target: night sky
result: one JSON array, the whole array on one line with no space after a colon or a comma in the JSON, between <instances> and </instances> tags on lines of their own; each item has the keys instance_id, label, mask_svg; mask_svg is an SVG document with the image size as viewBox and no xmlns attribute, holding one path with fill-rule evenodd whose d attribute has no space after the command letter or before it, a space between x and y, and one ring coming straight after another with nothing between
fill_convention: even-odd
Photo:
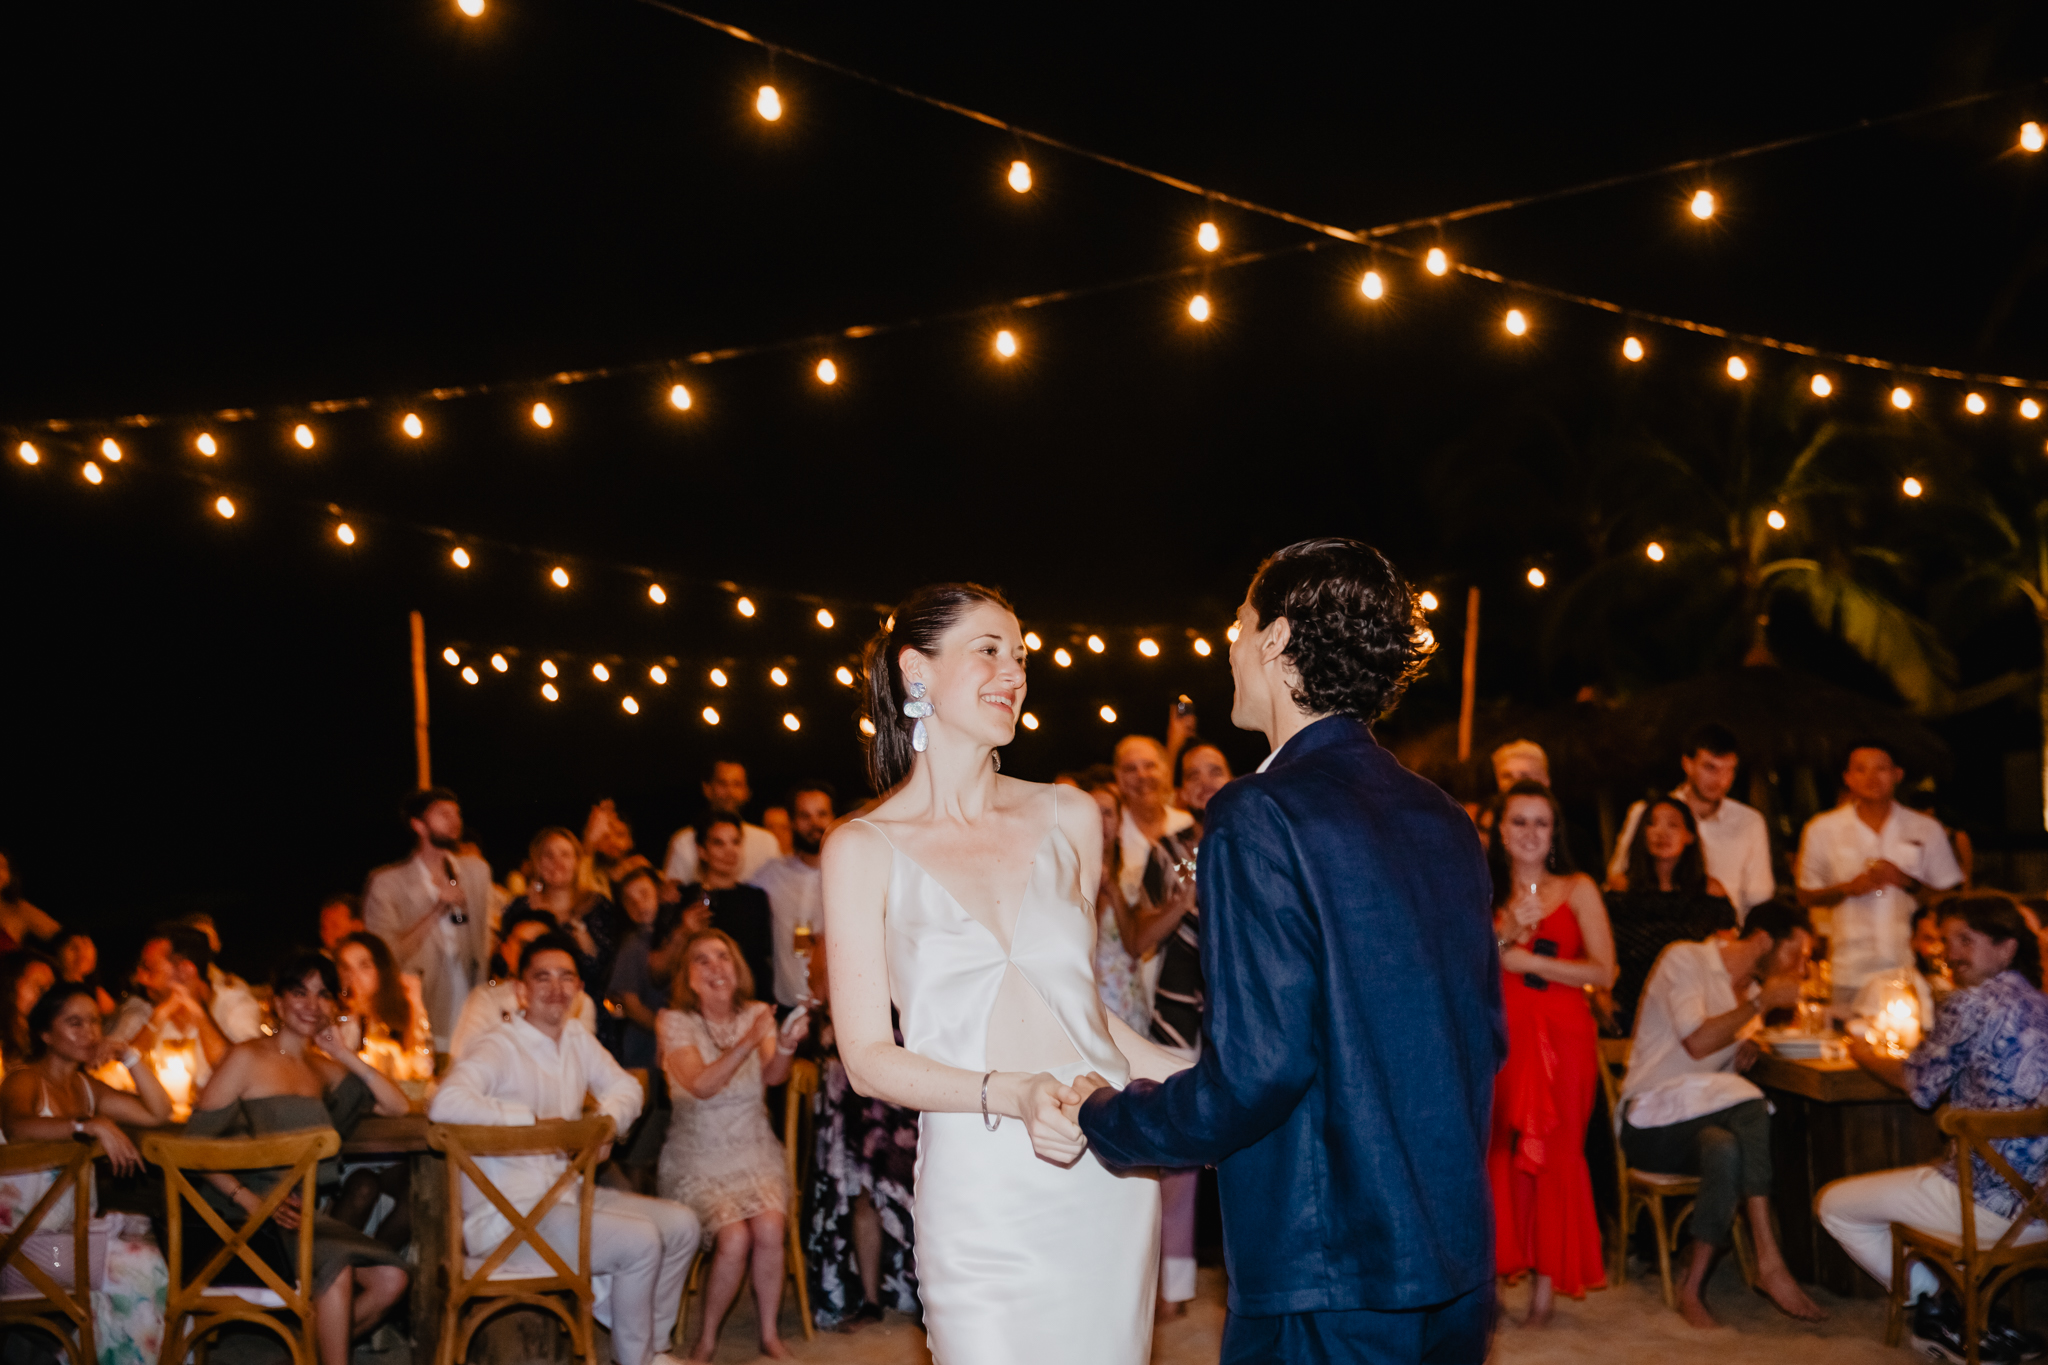
<instances>
[{"instance_id":1,"label":"night sky","mask_svg":"<svg viewBox=\"0 0 2048 1365\"><path fill-rule=\"evenodd\" d=\"M424 612L431 650L512 651L513 671L473 688L432 664L434 761L501 875L534 831L613 795L652 854L695 812L698 769L717 750L749 761L759 803L804 773L862 792L852 694L832 681L876 619L845 605L828 633L790 593L883 604L934 578L997 583L1053 645L1078 624L1108 632L1111 654L1063 672L1034 657L1030 706L1046 723L1007 751L1005 770L1040 778L1097 760L1131 723L1156 732L1178 691L1246 766L1264 741L1228 731L1228 669L1191 655L1186 630L1220 633L1262 554L1315 533L1364 537L1446 598L1442 634L1453 644L1465 584L1488 591L1481 696L1554 703L1603 678L1542 651L1531 564L1566 582L1580 561L1569 507L1522 489L1458 487L1456 455L1593 430L1629 384L1687 403L1726 402L1725 344L1384 261L1390 296L1374 307L1356 293L1365 252L1341 243L1213 275L1211 323L1188 321L1189 279L1101 293L1083 301L676 370L696 401L676 414L664 371L558 388L523 381L923 317L1200 263L1193 227L1213 217L1232 251L1290 246L1307 233L1030 146L1034 192L1006 187L1012 137L782 57L772 75L789 112L772 126L751 111L767 54L632 0L497 0L474 22L445 0L10 9L0 20L7 144L0 425L47 456L0 472L6 711L0 838L29 897L117 949L159 915L212 909L244 970L311 928L315 899L404 851L395 805L413 780L406 613ZM2048 32L2038 5L1954 6L1891 19L1866 7L1725 6L1659 22L1542 10L1117 7L780 7L737 2L716 18L1007 120L1315 219L1364 228L2028 83ZM1445 228L1454 255L1505 274L1735 329L1921 364L2047 377L2048 169L2011 148L2023 118L2048 118L2048 87L1964 110ZM2000 754L2039 742L2024 699L1946 725L1961 773L1995 781ZM2036 661L2029 624L2006 616L1956 642L1967 682ZM1787 661L1890 701L1875 675L1793 619L1777 643ZM1962 444L2018 440L2009 412L1970 428L1955 384L1927 383L1915 415ZM1452 648L1386 730L1436 725L1457 708ZM151 428L33 432L44 420L136 414L173 418ZM1839 367L1842 403L1876 415L1889 380ZM127 456L94 488L79 463L111 430ZM416 524L451 529L482 549L466 574ZM539 698L541 657L574 657L560 704ZM550 588L543 561L488 547L498 541L557 552L573 586ZM1761 381L1791 382L1794 358L1751 349ZM655 569L670 601L655 607L620 563ZM1703 226L1683 206L1705 184L1725 207ZM490 396L428 403L427 389L489 383ZM1652 353L1626 374L1616 347L1632 329ZM742 621L721 580L753 593L762 614ZM999 325L1023 343L1007 365L989 350ZM1516 303L1535 325L1516 341L1499 324ZM362 396L368 407L315 415L306 403ZM1138 631L1161 630L1164 658L1138 658ZM825 390L811 368L829 353L843 378ZM201 428L224 445L211 462L191 450ZM329 503L361 533L342 548ZM666 689L645 667L680 661Z\"/></svg>"}]
</instances>

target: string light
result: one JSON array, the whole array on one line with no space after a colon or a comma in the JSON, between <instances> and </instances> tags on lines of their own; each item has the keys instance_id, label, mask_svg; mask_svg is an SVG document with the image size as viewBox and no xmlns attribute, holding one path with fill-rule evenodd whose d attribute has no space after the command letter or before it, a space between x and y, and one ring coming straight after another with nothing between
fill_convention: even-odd
<instances>
[{"instance_id":1,"label":"string light","mask_svg":"<svg viewBox=\"0 0 2048 1365\"><path fill-rule=\"evenodd\" d=\"M202 432L196 437L195 447L202 456L213 457L218 453L218 445L215 439L210 433Z\"/></svg>"},{"instance_id":2,"label":"string light","mask_svg":"<svg viewBox=\"0 0 2048 1365\"><path fill-rule=\"evenodd\" d=\"M1894 388L1890 394L1890 402L1895 409L1902 410L1910 409L1914 400L1911 391L1902 386Z\"/></svg>"},{"instance_id":3,"label":"string light","mask_svg":"<svg viewBox=\"0 0 2048 1365\"><path fill-rule=\"evenodd\" d=\"M570 583L570 577L565 568L557 566L549 574L550 580L559 588L566 589Z\"/></svg>"},{"instance_id":4,"label":"string light","mask_svg":"<svg viewBox=\"0 0 2048 1365\"><path fill-rule=\"evenodd\" d=\"M621 700L621 708L628 714L638 714L640 708L636 699L630 695L624 695Z\"/></svg>"},{"instance_id":5,"label":"string light","mask_svg":"<svg viewBox=\"0 0 2048 1365\"><path fill-rule=\"evenodd\" d=\"M2030 397L2021 401L2019 405L2019 412L2022 418L2029 420L2037 419L2040 415L2041 408L2038 402Z\"/></svg>"},{"instance_id":6,"label":"string light","mask_svg":"<svg viewBox=\"0 0 2048 1365\"><path fill-rule=\"evenodd\" d=\"M1505 329L1512 335L1520 336L1525 334L1528 328L1528 321L1522 310L1516 309L1509 309L1505 317L1504 322Z\"/></svg>"},{"instance_id":7,"label":"string light","mask_svg":"<svg viewBox=\"0 0 2048 1365\"><path fill-rule=\"evenodd\" d=\"M552 683L544 683L540 689L541 693L546 700L553 702L559 700L559 692Z\"/></svg>"},{"instance_id":8,"label":"string light","mask_svg":"<svg viewBox=\"0 0 2048 1365\"><path fill-rule=\"evenodd\" d=\"M1383 297L1385 292L1385 283L1381 274L1376 270L1369 269L1363 275L1360 285L1361 295L1370 300L1377 300Z\"/></svg>"},{"instance_id":9,"label":"string light","mask_svg":"<svg viewBox=\"0 0 2048 1365\"><path fill-rule=\"evenodd\" d=\"M1018 348L1017 339L1012 331L1006 329L997 331L994 341L994 348L998 355L1006 359L1012 358L1017 354Z\"/></svg>"},{"instance_id":10,"label":"string light","mask_svg":"<svg viewBox=\"0 0 2048 1365\"><path fill-rule=\"evenodd\" d=\"M120 446L112 437L103 438L99 448L103 457L111 463L120 463L123 454Z\"/></svg>"},{"instance_id":11,"label":"string light","mask_svg":"<svg viewBox=\"0 0 2048 1365\"><path fill-rule=\"evenodd\" d=\"M480 17L485 11L485 0L457 0L457 6L461 13L470 18Z\"/></svg>"},{"instance_id":12,"label":"string light","mask_svg":"<svg viewBox=\"0 0 2048 1365\"><path fill-rule=\"evenodd\" d=\"M666 604L667 596L662 586L656 582L649 585L647 594L650 600L657 605Z\"/></svg>"},{"instance_id":13,"label":"string light","mask_svg":"<svg viewBox=\"0 0 2048 1365\"><path fill-rule=\"evenodd\" d=\"M1643 344L1639 338L1632 335L1625 338L1621 349L1625 359L1631 362L1638 362L1643 359L1645 352Z\"/></svg>"},{"instance_id":14,"label":"string light","mask_svg":"<svg viewBox=\"0 0 2048 1365\"><path fill-rule=\"evenodd\" d=\"M756 113L766 121L773 122L779 120L783 112L783 106L778 91L771 85L762 85L758 90L755 105ZM717 723L714 717L710 723Z\"/></svg>"},{"instance_id":15,"label":"string light","mask_svg":"<svg viewBox=\"0 0 2048 1365\"><path fill-rule=\"evenodd\" d=\"M1148 638L1140 639L1137 647L1140 654L1147 658L1154 658L1158 656L1160 651L1159 646L1155 640Z\"/></svg>"},{"instance_id":16,"label":"string light","mask_svg":"<svg viewBox=\"0 0 2048 1365\"><path fill-rule=\"evenodd\" d=\"M1021 722L1026 729L1036 731L1041 726L1036 714L1026 711L1021 718Z\"/></svg>"},{"instance_id":17,"label":"string light","mask_svg":"<svg viewBox=\"0 0 2048 1365\"><path fill-rule=\"evenodd\" d=\"M1432 611L1437 609L1440 604L1438 599L1432 591L1426 590L1419 595L1418 603L1424 611Z\"/></svg>"},{"instance_id":18,"label":"string light","mask_svg":"<svg viewBox=\"0 0 2048 1365\"><path fill-rule=\"evenodd\" d=\"M303 449L311 450L315 443L314 433L308 424L300 423L294 428L293 437L294 442Z\"/></svg>"},{"instance_id":19,"label":"string light","mask_svg":"<svg viewBox=\"0 0 2048 1365\"><path fill-rule=\"evenodd\" d=\"M452 647L447 647L442 651L442 656L449 665L456 666L460 664L460 657L457 651Z\"/></svg>"},{"instance_id":20,"label":"string light","mask_svg":"<svg viewBox=\"0 0 2048 1365\"><path fill-rule=\"evenodd\" d=\"M92 484L97 485L101 483L104 477L97 464L87 461L82 468L82 474L86 481Z\"/></svg>"},{"instance_id":21,"label":"string light","mask_svg":"<svg viewBox=\"0 0 2048 1365\"><path fill-rule=\"evenodd\" d=\"M1730 356L1726 363L1726 371L1730 379L1737 381L1743 381L1748 377L1749 367L1742 356Z\"/></svg>"},{"instance_id":22,"label":"string light","mask_svg":"<svg viewBox=\"0 0 2048 1365\"><path fill-rule=\"evenodd\" d=\"M785 713L782 719L783 727L792 732L800 731L801 723L798 717L793 713Z\"/></svg>"},{"instance_id":23,"label":"string light","mask_svg":"<svg viewBox=\"0 0 2048 1365\"><path fill-rule=\"evenodd\" d=\"M603 662L593 663L591 671L594 678L601 682L608 682L610 678L610 673L608 668Z\"/></svg>"},{"instance_id":24,"label":"string light","mask_svg":"<svg viewBox=\"0 0 2048 1365\"><path fill-rule=\"evenodd\" d=\"M1226 631L1227 639L1233 644L1237 642L1240 637L1240 627L1236 624L1232 624Z\"/></svg>"},{"instance_id":25,"label":"string light","mask_svg":"<svg viewBox=\"0 0 2048 1365\"><path fill-rule=\"evenodd\" d=\"M680 411L688 411L692 404L692 397L686 386L677 382L669 389L668 400L673 407Z\"/></svg>"},{"instance_id":26,"label":"string light","mask_svg":"<svg viewBox=\"0 0 2048 1365\"><path fill-rule=\"evenodd\" d=\"M479 675L473 667L465 666L461 671L461 677L468 683L472 685L478 684L480 680Z\"/></svg>"},{"instance_id":27,"label":"string light","mask_svg":"<svg viewBox=\"0 0 2048 1365\"><path fill-rule=\"evenodd\" d=\"M1812 378L1810 385L1812 393L1818 397L1825 398L1831 395L1833 388L1830 378L1824 374L1815 374Z\"/></svg>"},{"instance_id":28,"label":"string light","mask_svg":"<svg viewBox=\"0 0 2048 1365\"><path fill-rule=\"evenodd\" d=\"M401 429L406 436L416 440L421 438L424 433L424 423L417 413L407 412L400 423Z\"/></svg>"},{"instance_id":29,"label":"string light","mask_svg":"<svg viewBox=\"0 0 2048 1365\"><path fill-rule=\"evenodd\" d=\"M1213 253L1220 248L1222 239L1218 228L1214 222L1204 221L1199 225L1196 235L1197 244L1204 251Z\"/></svg>"},{"instance_id":30,"label":"string light","mask_svg":"<svg viewBox=\"0 0 2048 1365\"><path fill-rule=\"evenodd\" d=\"M451 560L457 568L466 569L471 565L471 557L465 549L458 546L451 551Z\"/></svg>"},{"instance_id":31,"label":"string light","mask_svg":"<svg viewBox=\"0 0 2048 1365\"><path fill-rule=\"evenodd\" d=\"M1205 322L1209 319L1211 312L1210 303L1205 294L1198 293L1191 298L1187 306L1187 312L1192 319L1198 322Z\"/></svg>"},{"instance_id":32,"label":"string light","mask_svg":"<svg viewBox=\"0 0 2048 1365\"><path fill-rule=\"evenodd\" d=\"M1909 476L1902 481L1901 490L1907 498L1917 498L1921 496L1925 488L1919 479Z\"/></svg>"},{"instance_id":33,"label":"string light","mask_svg":"<svg viewBox=\"0 0 2048 1365\"><path fill-rule=\"evenodd\" d=\"M835 383L838 377L838 369L833 359L827 358L819 361L815 370L817 381L829 386Z\"/></svg>"},{"instance_id":34,"label":"string light","mask_svg":"<svg viewBox=\"0 0 2048 1365\"><path fill-rule=\"evenodd\" d=\"M862 734L872 738L876 733L875 727L869 718L862 716L859 720L859 728Z\"/></svg>"},{"instance_id":35,"label":"string light","mask_svg":"<svg viewBox=\"0 0 2048 1365\"><path fill-rule=\"evenodd\" d=\"M489 660L492 669L501 674L509 672L509 662L502 653L494 653Z\"/></svg>"},{"instance_id":36,"label":"string light","mask_svg":"<svg viewBox=\"0 0 2048 1365\"><path fill-rule=\"evenodd\" d=\"M224 519L232 519L236 511L235 505L229 497L222 495L215 500L214 507L215 511Z\"/></svg>"},{"instance_id":37,"label":"string light","mask_svg":"<svg viewBox=\"0 0 2048 1365\"><path fill-rule=\"evenodd\" d=\"M352 546L356 541L356 534L350 524L343 522L337 525L335 531L336 539L345 546Z\"/></svg>"},{"instance_id":38,"label":"string light","mask_svg":"<svg viewBox=\"0 0 2048 1365\"><path fill-rule=\"evenodd\" d=\"M834 678L843 686L852 687L855 682L855 676L848 667L841 665L835 669Z\"/></svg>"},{"instance_id":39,"label":"string light","mask_svg":"<svg viewBox=\"0 0 2048 1365\"><path fill-rule=\"evenodd\" d=\"M541 663L540 668L544 675L551 679L559 676L557 665L551 660L545 659Z\"/></svg>"},{"instance_id":40,"label":"string light","mask_svg":"<svg viewBox=\"0 0 2048 1365\"><path fill-rule=\"evenodd\" d=\"M1449 268L1449 259L1447 253L1440 247L1433 247L1428 251L1425 261L1425 267L1430 274L1437 276L1442 276L1446 274Z\"/></svg>"},{"instance_id":41,"label":"string light","mask_svg":"<svg viewBox=\"0 0 2048 1365\"><path fill-rule=\"evenodd\" d=\"M708 724L716 727L720 722L720 713L714 708L706 705L701 712L702 719Z\"/></svg>"},{"instance_id":42,"label":"string light","mask_svg":"<svg viewBox=\"0 0 2048 1365\"><path fill-rule=\"evenodd\" d=\"M1106 645L1100 636L1091 634L1086 640L1086 646L1093 653L1100 654L1105 651Z\"/></svg>"},{"instance_id":43,"label":"string light","mask_svg":"<svg viewBox=\"0 0 2048 1365\"><path fill-rule=\"evenodd\" d=\"M1982 415L1987 409L1987 402L1981 393L1971 392L1965 396L1964 405L1967 411L1974 415Z\"/></svg>"},{"instance_id":44,"label":"string light","mask_svg":"<svg viewBox=\"0 0 2048 1365\"><path fill-rule=\"evenodd\" d=\"M40 463L41 455L37 448L30 442L22 441L17 448L17 455L24 463L32 466Z\"/></svg>"},{"instance_id":45,"label":"string light","mask_svg":"<svg viewBox=\"0 0 2048 1365\"><path fill-rule=\"evenodd\" d=\"M1660 543L1652 541L1646 547L1646 555L1653 562L1663 562L1666 553L1664 548Z\"/></svg>"},{"instance_id":46,"label":"string light","mask_svg":"<svg viewBox=\"0 0 2048 1365\"><path fill-rule=\"evenodd\" d=\"M819 626L826 629L832 629L836 623L835 619L830 610L822 607L815 613L815 618Z\"/></svg>"},{"instance_id":47,"label":"string light","mask_svg":"<svg viewBox=\"0 0 2048 1365\"><path fill-rule=\"evenodd\" d=\"M1542 588L1547 580L1545 575L1541 569L1532 567L1527 571L1526 578L1531 587Z\"/></svg>"},{"instance_id":48,"label":"string light","mask_svg":"<svg viewBox=\"0 0 2048 1365\"><path fill-rule=\"evenodd\" d=\"M729 681L728 675L721 669L714 667L708 672L708 679L714 686L722 688L727 686Z\"/></svg>"},{"instance_id":49,"label":"string light","mask_svg":"<svg viewBox=\"0 0 2048 1365\"><path fill-rule=\"evenodd\" d=\"M1033 184L1032 172L1028 163L1021 159L1011 161L1006 178L1010 187L1018 194L1029 193Z\"/></svg>"},{"instance_id":50,"label":"string light","mask_svg":"<svg viewBox=\"0 0 2048 1365\"><path fill-rule=\"evenodd\" d=\"M1193 649L1198 656L1206 658L1212 654L1212 646L1205 638L1197 637L1193 642Z\"/></svg>"},{"instance_id":51,"label":"string light","mask_svg":"<svg viewBox=\"0 0 2048 1365\"><path fill-rule=\"evenodd\" d=\"M1788 521L1782 511L1774 508L1767 513L1766 521L1772 530L1784 530Z\"/></svg>"},{"instance_id":52,"label":"string light","mask_svg":"<svg viewBox=\"0 0 2048 1365\"><path fill-rule=\"evenodd\" d=\"M789 677L786 671L779 666L771 668L769 677L772 683L779 687L788 685Z\"/></svg>"},{"instance_id":53,"label":"string light","mask_svg":"<svg viewBox=\"0 0 2048 1365\"><path fill-rule=\"evenodd\" d=\"M1105 723L1114 724L1117 720L1117 713L1113 707L1105 704L1099 709L1098 714Z\"/></svg>"},{"instance_id":54,"label":"string light","mask_svg":"<svg viewBox=\"0 0 2048 1365\"><path fill-rule=\"evenodd\" d=\"M2029 153L2040 152L2048 143L2048 134L2044 134L2043 126L2038 122L2030 120L2022 124L2019 133L2019 146Z\"/></svg>"},{"instance_id":55,"label":"string light","mask_svg":"<svg viewBox=\"0 0 2048 1365\"><path fill-rule=\"evenodd\" d=\"M554 417L548 404L544 402L536 402L531 409L531 419L534 425L543 429L549 428L553 425Z\"/></svg>"},{"instance_id":56,"label":"string light","mask_svg":"<svg viewBox=\"0 0 2048 1365\"><path fill-rule=\"evenodd\" d=\"M741 616L751 619L756 613L755 604L747 596L740 596L736 602L736 609Z\"/></svg>"},{"instance_id":57,"label":"string light","mask_svg":"<svg viewBox=\"0 0 2048 1365\"><path fill-rule=\"evenodd\" d=\"M1717 210L1717 200L1712 191L1703 188L1695 192L1690 201L1689 210L1695 218L1703 221L1712 217Z\"/></svg>"},{"instance_id":58,"label":"string light","mask_svg":"<svg viewBox=\"0 0 2048 1365\"><path fill-rule=\"evenodd\" d=\"M1036 651L1042 648L1042 639L1036 632L1027 631L1024 636L1024 642L1028 650Z\"/></svg>"},{"instance_id":59,"label":"string light","mask_svg":"<svg viewBox=\"0 0 2048 1365\"><path fill-rule=\"evenodd\" d=\"M657 685L666 685L668 681L668 675L666 669L657 664L650 667L649 672L650 679Z\"/></svg>"},{"instance_id":60,"label":"string light","mask_svg":"<svg viewBox=\"0 0 2048 1365\"><path fill-rule=\"evenodd\" d=\"M1071 666L1073 661L1072 656L1066 648L1062 647L1055 649L1053 657L1056 665L1063 668Z\"/></svg>"}]
</instances>

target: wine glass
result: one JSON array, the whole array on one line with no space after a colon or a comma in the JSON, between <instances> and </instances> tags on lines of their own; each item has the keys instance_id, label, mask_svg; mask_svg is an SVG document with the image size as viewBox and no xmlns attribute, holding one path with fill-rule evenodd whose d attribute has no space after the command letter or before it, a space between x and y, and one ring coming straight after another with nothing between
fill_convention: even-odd
<instances>
[{"instance_id":1,"label":"wine glass","mask_svg":"<svg viewBox=\"0 0 2048 1365\"><path fill-rule=\"evenodd\" d=\"M792 929L792 952L804 966L804 984L799 1004L806 1006L813 1003L809 988L809 971L816 940L814 927L806 922L798 922Z\"/></svg>"}]
</instances>

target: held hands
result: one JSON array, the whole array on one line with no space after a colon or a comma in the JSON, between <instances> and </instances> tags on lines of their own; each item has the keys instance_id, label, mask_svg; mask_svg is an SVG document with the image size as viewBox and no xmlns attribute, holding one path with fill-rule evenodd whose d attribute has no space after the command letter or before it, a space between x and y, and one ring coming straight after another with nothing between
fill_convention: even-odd
<instances>
[{"instance_id":1,"label":"held hands","mask_svg":"<svg viewBox=\"0 0 2048 1365\"><path fill-rule=\"evenodd\" d=\"M1061 1166L1071 1165L1086 1149L1086 1138L1071 1115L1079 1106L1081 1093L1053 1078L1051 1074L1040 1072L1021 1081L1017 1096L1018 1117L1025 1127L1036 1156Z\"/></svg>"}]
</instances>

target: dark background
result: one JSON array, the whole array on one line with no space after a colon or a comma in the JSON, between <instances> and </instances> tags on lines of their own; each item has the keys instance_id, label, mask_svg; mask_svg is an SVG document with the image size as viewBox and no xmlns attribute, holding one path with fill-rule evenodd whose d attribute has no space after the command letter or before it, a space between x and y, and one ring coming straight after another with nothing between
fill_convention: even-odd
<instances>
[{"instance_id":1,"label":"dark background","mask_svg":"<svg viewBox=\"0 0 2048 1365\"><path fill-rule=\"evenodd\" d=\"M1572 696L1585 680L1533 650L1532 562L1570 573L1569 532L1512 505L1469 519L1429 482L1440 455L1515 403L1554 402L1560 423L1597 413L1622 380L1611 316L1510 296L1473 280L1430 281L1397 259L1377 308L1356 294L1363 255L1335 243L1209 284L1218 315L1205 329L1177 283L829 347L844 376L817 386L810 346L679 373L698 400L679 416L659 374L427 404L428 440L399 436L406 394L769 342L1188 264L1195 223L1214 216L1232 248L1279 246L1300 231L1032 148L1037 189L1003 184L1016 145L1003 134L784 59L775 65L788 114L769 126L750 111L759 51L629 0L498 0L469 22L444 1L11 8L2 17L6 272L0 279L0 424L145 412L182 419L119 434L129 454L104 486L78 478L101 432L39 435L44 463L0 474L0 839L30 897L108 947L165 913L204 907L246 971L405 842L394 811L413 774L406 618L425 612L430 648L516 648L513 673L472 688L432 665L435 777L461 792L472 828L502 875L540 823L580 824L590 801L613 795L657 857L715 746L746 759L759 804L793 776L862 791L851 695L829 680L874 616L846 609L830 635L775 590L893 602L921 580L973 576L1012 593L1028 626L1113 628L1111 654L1064 673L1034 659L1031 704L1006 770L1037 778L1102 758L1132 724L1157 732L1178 691L1197 697L1206 729L1254 764L1264 744L1227 727L1221 651L1207 662L1187 651L1187 629L1217 642L1265 552L1313 533L1378 543L1447 601L1439 628L1453 647L1466 583L1489 591L1480 692L1538 703ZM1037 6L801 8L730 2L718 16L1014 122L1326 221L1365 226L1697 155L2025 81L2039 74L2038 5L1951 6L1887 20L1863 6L1724 6L1654 30L1639 12ZM2034 95L1464 224L1445 239L1459 257L1521 277L1833 349L2022 375L2048 374L2040 162L2010 151ZM1995 829L2003 756L2038 741L2024 700L1950 723L1961 820ZM1691 392L1719 382L1720 344L1668 330L1646 331L1649 380ZM481 550L466 575L402 522L559 551L576 575L558 592L542 561ZM1779 653L1790 662L1884 696L1882 683L1788 614ZM639 679L648 662L685 664L637 718L583 671L595 656ZM1966 680L2031 658L2023 617L1962 643ZM1435 724L1456 711L1454 647L1387 726ZM191 453L199 415L258 407L263 421L207 425L225 444L219 461ZM539 698L543 654L576 654L563 702ZM670 601L656 609L614 561L658 568ZM1711 184L1726 207L1709 225L1683 212L1692 189ZM1521 343L1499 332L1508 302L1525 302L1536 329ZM1927 420L1956 426L1953 386L1930 385ZM1876 407L1887 382L1845 374L1843 398ZM750 623L709 583L730 579L758 595ZM363 410L311 416L309 400L377 395ZM242 511L219 519L203 477L231 487ZM331 539L335 503L363 534L352 551ZM1163 628L1166 657L1140 660L1138 627ZM1011 365L988 350L997 325L1025 345ZM795 683L774 696L761 673L792 659ZM735 685L715 693L704 664L734 660ZM559 419L541 433L524 418L543 395ZM298 451L291 423L312 421L320 442ZM726 714L714 733L695 713L708 699Z\"/></svg>"}]
</instances>

